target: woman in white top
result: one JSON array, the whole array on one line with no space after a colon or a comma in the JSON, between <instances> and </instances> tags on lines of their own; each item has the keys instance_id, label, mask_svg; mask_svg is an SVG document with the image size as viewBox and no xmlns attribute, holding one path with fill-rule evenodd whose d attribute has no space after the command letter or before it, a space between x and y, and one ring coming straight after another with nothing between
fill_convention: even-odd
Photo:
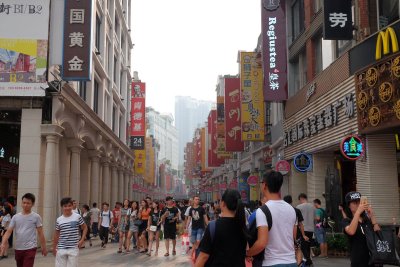
<instances>
[{"instance_id":1,"label":"woman in white top","mask_svg":"<svg viewBox=\"0 0 400 267\"><path fill-rule=\"evenodd\" d=\"M1 230L2 228L1 234L1 238L5 234L8 228L11 221L11 209L9 206L5 206L4 209L4 215L1 220ZM8 256L8 242L6 242L5 249L2 251L0 251L0 259L7 258Z\"/></svg>"},{"instance_id":2,"label":"woman in white top","mask_svg":"<svg viewBox=\"0 0 400 267\"><path fill-rule=\"evenodd\" d=\"M138 217L139 210L139 206L137 201L133 201L131 204L131 208L128 211L127 216L129 219L129 230L127 240L127 245L126 243L127 249L125 250L129 251L130 250L130 246L132 235L134 235L136 243L137 242L139 237L138 234L139 231L138 226L139 228L138 223L142 223L141 222ZM134 245L133 248L135 248L138 246Z\"/></svg>"}]
</instances>

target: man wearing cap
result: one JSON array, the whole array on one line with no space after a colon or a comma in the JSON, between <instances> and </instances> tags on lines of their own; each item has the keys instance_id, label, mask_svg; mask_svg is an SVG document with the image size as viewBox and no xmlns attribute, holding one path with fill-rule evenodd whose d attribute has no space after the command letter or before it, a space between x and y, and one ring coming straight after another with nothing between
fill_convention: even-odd
<instances>
[{"instance_id":1,"label":"man wearing cap","mask_svg":"<svg viewBox=\"0 0 400 267\"><path fill-rule=\"evenodd\" d=\"M349 242L351 266L368 267L369 259L370 257L366 239L363 230L366 227L373 227L374 231L379 231L380 229L378 224L374 213L371 206L370 206L365 198L361 204L361 193L353 191L348 193L345 197L346 204L347 218L343 218L343 225L345 234L348 236Z\"/></svg>"},{"instance_id":2,"label":"man wearing cap","mask_svg":"<svg viewBox=\"0 0 400 267\"><path fill-rule=\"evenodd\" d=\"M173 199L171 196L167 196L169 197L166 197L166 206L163 210L161 219L164 224L164 236L166 248L166 252L164 256L169 256L169 240L172 240L173 247L172 251L172 255L176 255L176 224L178 220L179 216L179 212L177 208L173 206Z\"/></svg>"}]
</instances>

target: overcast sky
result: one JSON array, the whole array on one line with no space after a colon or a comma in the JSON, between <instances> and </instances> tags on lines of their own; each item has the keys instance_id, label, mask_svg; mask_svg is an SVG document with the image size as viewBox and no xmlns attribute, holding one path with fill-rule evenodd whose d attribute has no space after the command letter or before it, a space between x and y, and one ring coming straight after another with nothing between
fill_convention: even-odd
<instances>
[{"instance_id":1,"label":"overcast sky","mask_svg":"<svg viewBox=\"0 0 400 267\"><path fill-rule=\"evenodd\" d=\"M133 70L139 72L139 78L146 83L147 94L146 105L155 107L156 111L174 113L174 100L176 95L188 95L198 99L215 101L216 97L215 89L217 82L218 75L238 74L237 54L238 50L253 51L257 44L258 37L261 31L261 21L260 0L203 0L199 1L189 0L132 0L132 38L135 45L132 52Z\"/></svg>"}]
</instances>

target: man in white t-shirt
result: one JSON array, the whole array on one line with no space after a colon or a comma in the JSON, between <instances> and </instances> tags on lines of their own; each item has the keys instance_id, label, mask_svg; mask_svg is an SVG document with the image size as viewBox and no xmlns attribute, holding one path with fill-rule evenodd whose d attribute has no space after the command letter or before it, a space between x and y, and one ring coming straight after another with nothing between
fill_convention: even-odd
<instances>
[{"instance_id":1,"label":"man in white t-shirt","mask_svg":"<svg viewBox=\"0 0 400 267\"><path fill-rule=\"evenodd\" d=\"M102 241L101 246L102 248L106 248L106 244L108 243L108 238L110 225L113 218L114 218L113 214L114 213L110 211L108 203L103 203L103 209L101 213L100 212L99 223L99 232L100 238Z\"/></svg>"},{"instance_id":2,"label":"man in white t-shirt","mask_svg":"<svg viewBox=\"0 0 400 267\"><path fill-rule=\"evenodd\" d=\"M283 175L279 172L272 171L264 175L261 187L263 193L267 200L266 204L271 213L272 219L272 227L269 231L267 219L263 211L259 208L256 212L256 223L258 231L258 236L257 240L249 250L247 251L246 256L251 257L256 255L264 250L264 258L262 266L267 266L283 265L286 267L297 267L295 255L294 242L296 235L296 214L293 207L281 199L279 194L283 181Z\"/></svg>"}]
</instances>

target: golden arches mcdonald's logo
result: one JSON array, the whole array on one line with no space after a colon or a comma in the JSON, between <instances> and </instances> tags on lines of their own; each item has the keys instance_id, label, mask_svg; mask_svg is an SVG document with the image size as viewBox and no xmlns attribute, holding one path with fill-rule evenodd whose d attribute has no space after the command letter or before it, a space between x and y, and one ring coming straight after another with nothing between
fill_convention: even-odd
<instances>
[{"instance_id":1,"label":"golden arches mcdonald's logo","mask_svg":"<svg viewBox=\"0 0 400 267\"><path fill-rule=\"evenodd\" d=\"M383 53L384 55L389 54L390 50L390 46L389 39L390 37L392 52L397 52L399 51L399 47L398 43L397 36L393 28L389 27L384 31L382 31L378 33L377 37L376 48L376 52L375 59L378 60L382 58L382 50L383 48Z\"/></svg>"}]
</instances>

